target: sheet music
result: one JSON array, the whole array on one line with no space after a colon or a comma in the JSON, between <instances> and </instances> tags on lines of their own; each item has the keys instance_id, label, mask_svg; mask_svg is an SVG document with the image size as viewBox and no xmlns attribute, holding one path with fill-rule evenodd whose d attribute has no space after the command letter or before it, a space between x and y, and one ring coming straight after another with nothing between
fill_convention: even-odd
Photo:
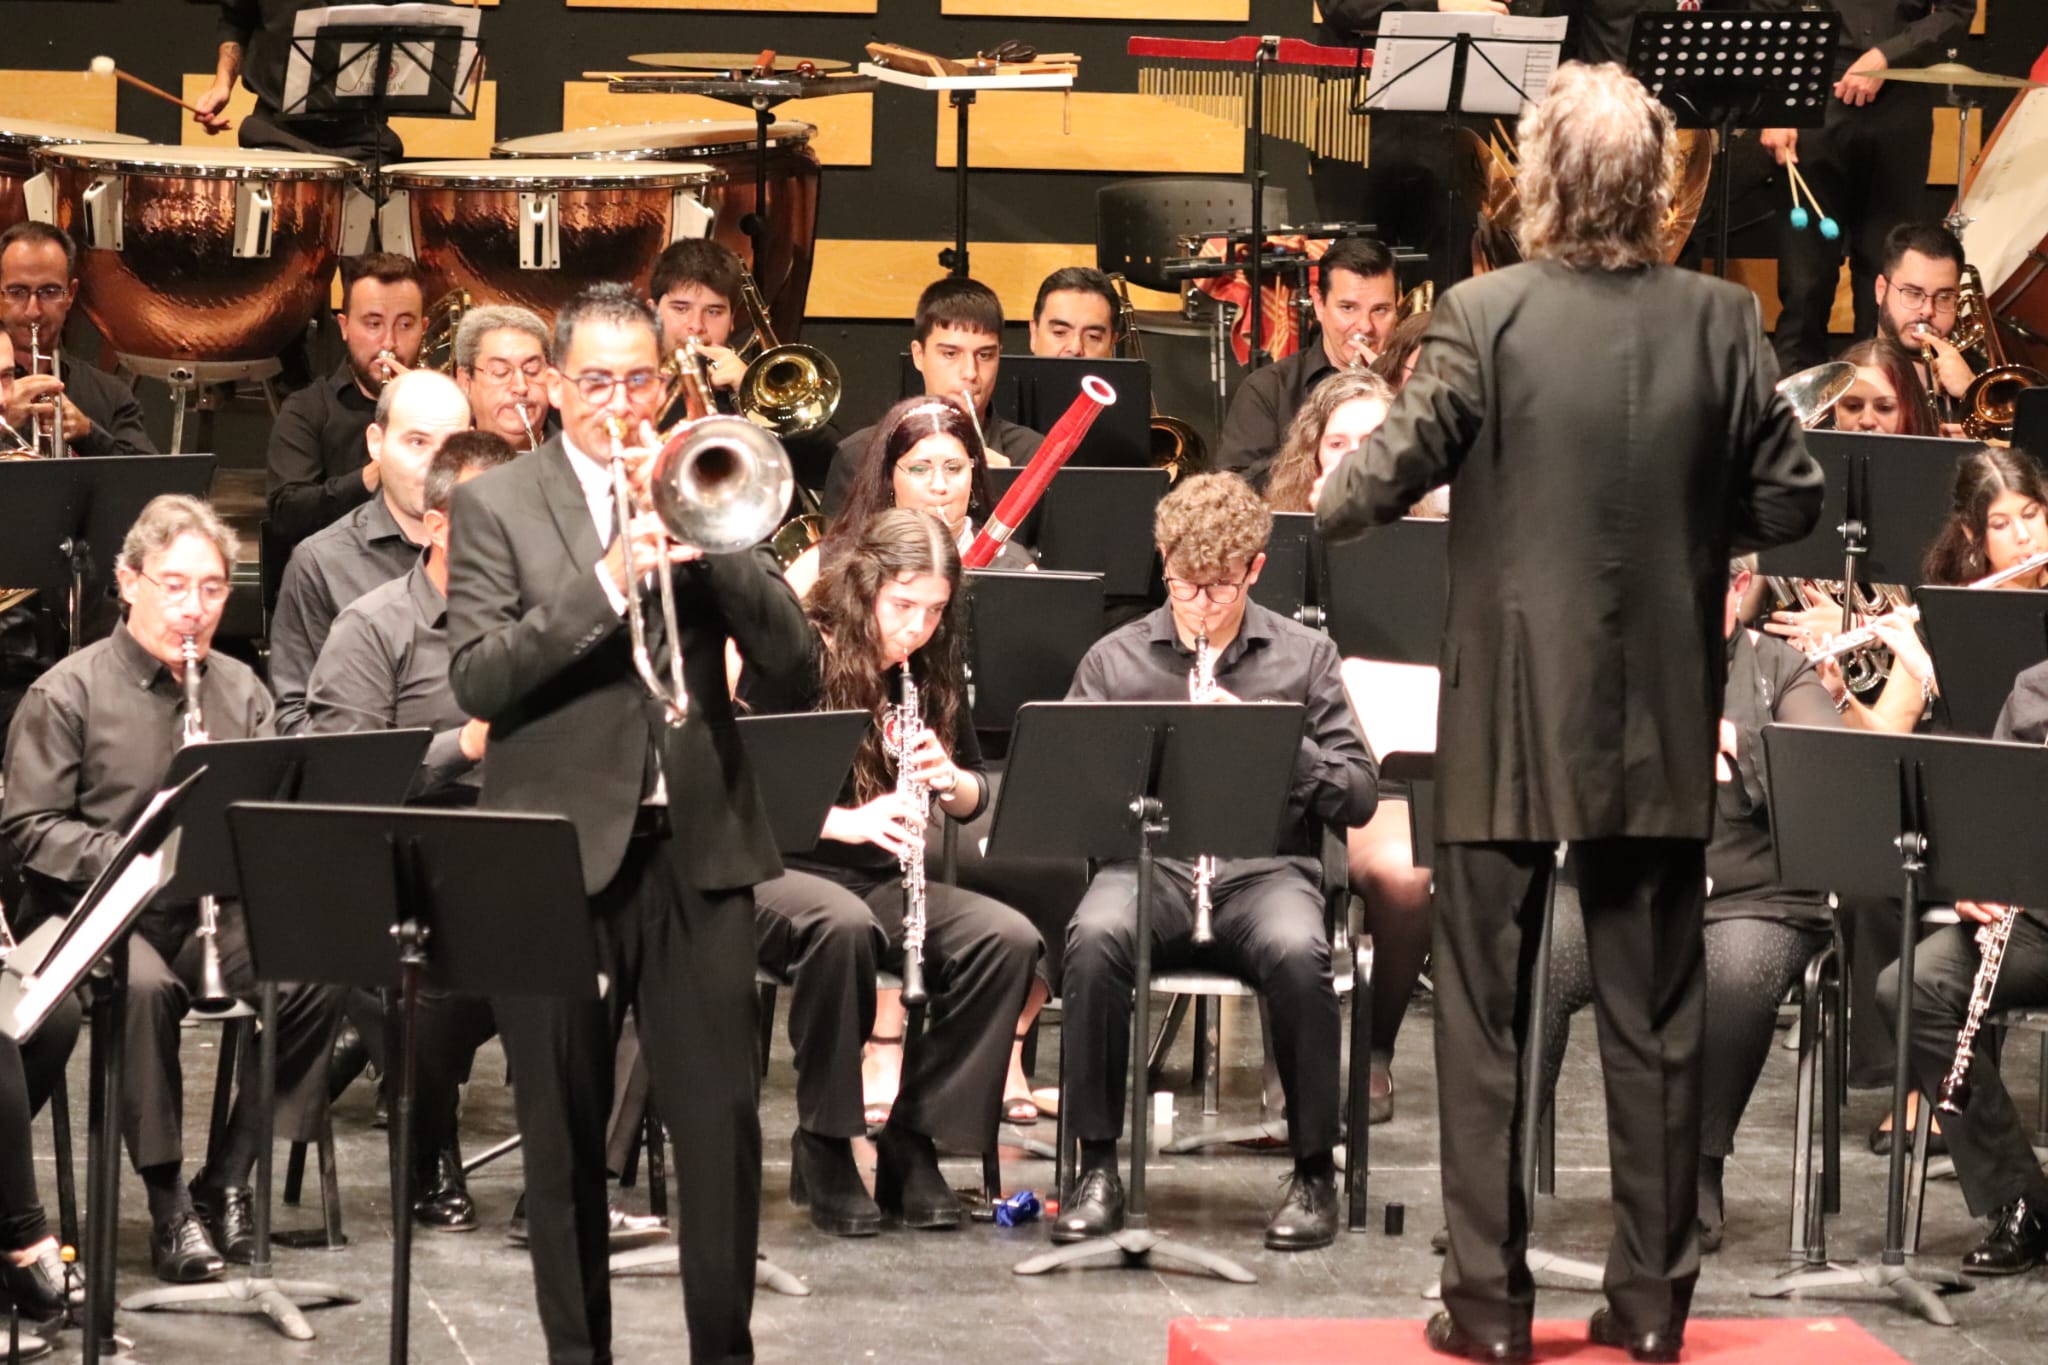
<instances>
[{"instance_id":1,"label":"sheet music","mask_svg":"<svg viewBox=\"0 0 2048 1365\"><path fill-rule=\"evenodd\" d=\"M467 91L472 79L481 14L478 8L431 3L337 5L301 11L294 19L294 48L289 58L283 104L285 111L303 108L313 83L313 67L303 54L329 25L372 25L395 28L459 28L462 33L462 51L453 86L457 92ZM437 93L431 70L436 39L395 45L386 90L390 99L429 97ZM370 100L375 87L376 45L365 43L339 43L339 64L334 84L338 98Z\"/></svg>"},{"instance_id":2,"label":"sheet music","mask_svg":"<svg viewBox=\"0 0 2048 1365\"><path fill-rule=\"evenodd\" d=\"M1375 755L1382 758L1391 753L1433 753L1436 747L1437 715L1441 674L1436 667L1347 657L1341 664L1343 681L1366 738Z\"/></svg>"},{"instance_id":3,"label":"sheet music","mask_svg":"<svg viewBox=\"0 0 2048 1365\"><path fill-rule=\"evenodd\" d=\"M1458 34L1473 35L1460 106L1465 113L1519 115L1525 102L1541 101L1557 66L1568 19L1449 12L1393 11L1382 17L1366 107L1375 111L1443 112L1449 107Z\"/></svg>"}]
</instances>

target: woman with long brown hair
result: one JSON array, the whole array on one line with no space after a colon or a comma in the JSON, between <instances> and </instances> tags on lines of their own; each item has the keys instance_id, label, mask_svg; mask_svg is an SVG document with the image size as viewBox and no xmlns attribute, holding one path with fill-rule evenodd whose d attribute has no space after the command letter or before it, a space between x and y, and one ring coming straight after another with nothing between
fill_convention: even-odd
<instances>
[{"instance_id":1,"label":"woman with long brown hair","mask_svg":"<svg viewBox=\"0 0 2048 1365\"><path fill-rule=\"evenodd\" d=\"M1935 428L1925 389L1914 366L1907 362L1893 347L1874 339L1856 343L1840 354L1837 360L1857 367L1856 381L1831 410L1829 425L1839 431L1902 435L1936 436L1942 434Z\"/></svg>"},{"instance_id":2,"label":"woman with long brown hair","mask_svg":"<svg viewBox=\"0 0 2048 1365\"><path fill-rule=\"evenodd\" d=\"M1043 945L1026 917L995 900L935 881L926 886L925 975L932 996L925 1031L909 1054L899 1091L879 1135L874 1198L862 1186L849 1140L864 1133L860 1043L876 1013L876 968L901 968L904 924L900 861L923 857L926 814L898 784L899 762L883 739L899 673L908 671L920 694L922 727L904 761L944 815L965 822L985 804L987 780L966 697L958 600L962 569L953 535L936 517L904 508L882 510L832 546L806 604L818 638L811 670L795 679L742 679L742 695L757 710L857 710L875 718L813 852L785 858L785 875L757 889L757 935L762 965L793 980L789 1027L797 1061L799 1126L792 1140L792 1201L809 1204L814 1225L841 1236L871 1235L886 1212L915 1229L957 1227L961 1210L937 1167L935 1143L981 1151L994 1143L1014 1029Z\"/></svg>"},{"instance_id":3,"label":"woman with long brown hair","mask_svg":"<svg viewBox=\"0 0 2048 1365\"><path fill-rule=\"evenodd\" d=\"M1393 386L1375 373L1342 370L1321 380L1298 410L1269 472L1265 495L1273 511L1300 513L1313 511L1313 496L1324 474L1382 424L1394 398Z\"/></svg>"}]
</instances>

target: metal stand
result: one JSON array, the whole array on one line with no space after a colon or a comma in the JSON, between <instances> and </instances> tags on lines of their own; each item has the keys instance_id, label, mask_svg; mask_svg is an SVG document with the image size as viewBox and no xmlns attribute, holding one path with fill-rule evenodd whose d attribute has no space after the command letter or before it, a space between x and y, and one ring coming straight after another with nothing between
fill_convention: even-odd
<instances>
[{"instance_id":1,"label":"metal stand","mask_svg":"<svg viewBox=\"0 0 2048 1365\"><path fill-rule=\"evenodd\" d=\"M86 1302L82 1334L83 1365L97 1365L103 1353L120 1354L132 1344L114 1334L114 1287L118 1256L119 1128L122 1053L126 1020L127 940L119 940L93 977L88 1108Z\"/></svg>"},{"instance_id":2,"label":"metal stand","mask_svg":"<svg viewBox=\"0 0 2048 1365\"><path fill-rule=\"evenodd\" d=\"M1168 831L1164 807L1155 795L1140 795L1132 805L1139 824L1138 890L1136 903L1134 986L1129 1107L1130 1175L1127 1191L1124 1230L1053 1249L1016 1264L1012 1270L1019 1275L1035 1275L1070 1266L1108 1261L1123 1268L1148 1269L1157 1261L1242 1284L1256 1283L1256 1277L1232 1260L1216 1252L1168 1240L1166 1234L1150 1229L1145 1190L1147 1134L1146 1116L1151 964L1151 920L1154 891L1154 842ZM1062 1052L1067 1047L1066 1030L1062 1028ZM1061 1114L1066 1113L1066 1096L1062 1096Z\"/></svg>"},{"instance_id":3,"label":"metal stand","mask_svg":"<svg viewBox=\"0 0 2048 1365\"><path fill-rule=\"evenodd\" d=\"M257 384L273 420L280 404L272 381L283 369L275 357L243 361L180 361L121 354L117 356L119 370L163 383L169 388L172 401L172 430L169 454L185 454L185 435L188 410L201 418L199 446L206 450L212 447L212 415L217 407L212 392L217 386L248 382Z\"/></svg>"},{"instance_id":4,"label":"metal stand","mask_svg":"<svg viewBox=\"0 0 2048 1365\"><path fill-rule=\"evenodd\" d=\"M774 99L765 95L757 95L752 102L756 122L754 179L755 193L753 210L742 218L741 227L748 237L752 252L751 268L758 277L764 272L770 227L768 162L769 138L773 120ZM779 288L779 282L770 282L772 286Z\"/></svg>"},{"instance_id":5,"label":"metal stand","mask_svg":"<svg viewBox=\"0 0 2048 1365\"><path fill-rule=\"evenodd\" d=\"M271 1189L273 1173L273 1117L275 1080L277 985L265 982L259 992L261 1017L256 1084L260 1131L254 1194L255 1253L247 1275L209 1284L151 1289L124 1299L120 1306L126 1311L180 1310L266 1316L288 1339L304 1341L315 1337L300 1308L357 1304L358 1298L335 1285L316 1281L276 1280L271 1264ZM88 1276L101 1274L101 1260L109 1277L113 1271L112 1257L96 1255ZM92 1200L92 1217L98 1221L99 1200ZM408 1220L400 1219L402 1239Z\"/></svg>"},{"instance_id":6,"label":"metal stand","mask_svg":"<svg viewBox=\"0 0 2048 1365\"><path fill-rule=\"evenodd\" d=\"M1263 345L1263 259L1265 248L1263 209L1263 189L1265 178L1263 159L1264 82L1268 62L1277 55L1279 38L1262 35L1253 58L1249 126L1247 130L1247 179L1250 187L1251 247L1247 276L1250 316L1247 370L1256 371L1267 361Z\"/></svg>"},{"instance_id":7,"label":"metal stand","mask_svg":"<svg viewBox=\"0 0 2048 1365\"><path fill-rule=\"evenodd\" d=\"M954 246L939 253L939 264L955 278L966 278L970 274L968 244L969 168L969 134L970 112L976 100L975 91L967 89L955 89L948 92L950 106L956 111L956 165Z\"/></svg>"}]
</instances>

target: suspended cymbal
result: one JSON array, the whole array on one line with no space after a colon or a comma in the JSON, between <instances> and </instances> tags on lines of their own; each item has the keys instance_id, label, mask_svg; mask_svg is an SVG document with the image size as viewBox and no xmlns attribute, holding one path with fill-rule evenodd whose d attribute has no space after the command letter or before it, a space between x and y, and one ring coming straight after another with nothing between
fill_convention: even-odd
<instances>
[{"instance_id":1,"label":"suspended cymbal","mask_svg":"<svg viewBox=\"0 0 2048 1365\"><path fill-rule=\"evenodd\" d=\"M667 69L693 71L732 71L751 72L758 64L760 53L697 53L676 52L633 54L628 60L639 65ZM848 71L851 63L834 59L813 58L776 54L772 68L778 74L791 74L806 63L820 73Z\"/></svg>"},{"instance_id":2,"label":"suspended cymbal","mask_svg":"<svg viewBox=\"0 0 2048 1365\"><path fill-rule=\"evenodd\" d=\"M1984 72L1958 62L1944 62L1921 68L1887 69L1863 73L1872 79L1905 81L1915 83L1971 87L2013 89L2044 88L2042 84L2023 77Z\"/></svg>"},{"instance_id":3,"label":"suspended cymbal","mask_svg":"<svg viewBox=\"0 0 2048 1365\"><path fill-rule=\"evenodd\" d=\"M1775 387L1776 392L1786 397L1802 427L1811 427L1835 405L1857 381L1857 367L1844 362L1825 362L1781 379Z\"/></svg>"}]
</instances>

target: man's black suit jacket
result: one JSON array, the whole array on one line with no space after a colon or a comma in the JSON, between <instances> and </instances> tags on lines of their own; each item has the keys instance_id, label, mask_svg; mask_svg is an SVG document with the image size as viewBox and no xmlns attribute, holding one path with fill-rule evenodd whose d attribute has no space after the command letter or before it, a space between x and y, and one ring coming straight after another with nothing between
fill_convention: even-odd
<instances>
[{"instance_id":1,"label":"man's black suit jacket","mask_svg":"<svg viewBox=\"0 0 2048 1365\"><path fill-rule=\"evenodd\" d=\"M492 725L483 768L482 807L567 814L578 832L586 890L595 895L619 869L647 782L650 742L666 728L633 667L626 623L611 605L595 569L605 550L560 436L533 452L458 487L452 507L448 617L453 692L465 712ZM676 571L678 611L690 704L687 722L666 737L664 756L675 856L684 879L702 891L746 887L780 875L780 862L737 732L725 674L725 642L730 638L750 665L771 674L803 665L811 631L769 551L707 556Z\"/></svg>"},{"instance_id":2,"label":"man's black suit jacket","mask_svg":"<svg viewBox=\"0 0 2048 1365\"><path fill-rule=\"evenodd\" d=\"M1723 612L1730 554L1797 540L1817 522L1822 479L1788 403L1774 393L1777 367L1749 289L1669 266L1605 272L1540 261L1466 280L1440 297L1415 371L1382 427L1330 474L1317 509L1320 530L1337 537L1398 518L1429 489L1450 484L1449 590L1437 724L1438 838L1447 843L1709 836L1715 787L1713 760L1725 675Z\"/></svg>"}]
</instances>

